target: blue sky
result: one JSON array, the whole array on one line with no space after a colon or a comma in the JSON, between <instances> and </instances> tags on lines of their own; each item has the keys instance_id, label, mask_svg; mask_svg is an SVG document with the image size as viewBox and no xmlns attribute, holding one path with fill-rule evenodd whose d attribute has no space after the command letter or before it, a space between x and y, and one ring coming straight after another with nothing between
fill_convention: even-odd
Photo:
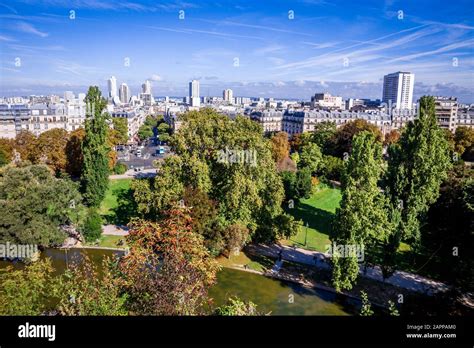
<instances>
[{"instance_id":1,"label":"blue sky","mask_svg":"<svg viewBox=\"0 0 474 348\"><path fill-rule=\"evenodd\" d=\"M383 74L403 70L415 73L415 96L429 94L458 96L463 102L474 102L474 21L472 1L384 1L380 0L358 1L317 0L269 1L148 1L130 0L126 2L89 0L0 1L0 95L61 93L65 90L83 91L91 84L100 85L105 93L106 79L115 74L119 83L127 82L135 95L144 79L152 79L154 95L182 96L187 94L187 82L193 78L201 80L201 95L219 95L225 87L234 88L234 95L299 98L306 99L314 93L324 91L343 96L380 98ZM70 18L70 10L75 11L75 19Z\"/></svg>"}]
</instances>

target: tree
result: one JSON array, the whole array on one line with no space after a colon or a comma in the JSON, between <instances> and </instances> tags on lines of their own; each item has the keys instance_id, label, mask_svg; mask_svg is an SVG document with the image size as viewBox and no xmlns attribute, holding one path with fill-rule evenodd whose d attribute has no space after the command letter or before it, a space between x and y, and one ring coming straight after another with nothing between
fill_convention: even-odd
<instances>
[{"instance_id":1,"label":"tree","mask_svg":"<svg viewBox=\"0 0 474 348\"><path fill-rule=\"evenodd\" d=\"M160 175L150 182L143 184L135 192L140 209L151 214L155 218L159 217L161 212L182 199L184 188L188 186L206 193L210 199L217 203L221 225L224 228L236 223L247 227L252 237L268 240L276 238L273 222L280 214L285 214L281 207L284 196L283 184L276 171L276 165L272 158L270 142L263 137L261 127L253 121L240 117L233 120L208 108L197 111L192 111L183 115L183 124L169 142L176 155L166 158L158 168Z\"/></svg>"},{"instance_id":2,"label":"tree","mask_svg":"<svg viewBox=\"0 0 474 348\"><path fill-rule=\"evenodd\" d=\"M290 140L290 147L292 152L301 152L302 147L309 144L311 141L312 136L311 133L305 132L307 133L301 133L293 134Z\"/></svg>"},{"instance_id":3,"label":"tree","mask_svg":"<svg viewBox=\"0 0 474 348\"><path fill-rule=\"evenodd\" d=\"M311 171L309 167L303 167L303 168L299 170L296 174L295 186L294 190L295 192L295 196L297 199L306 198L306 199L310 197L312 190Z\"/></svg>"},{"instance_id":4,"label":"tree","mask_svg":"<svg viewBox=\"0 0 474 348\"><path fill-rule=\"evenodd\" d=\"M93 111L92 115L85 120L85 135L82 146L83 157L84 159L83 169L81 177L81 185L85 203L89 206L99 206L104 197L108 186L109 166L109 162L108 155L110 150L107 143L107 136L108 126L106 122L107 115L103 112L107 103L102 96L100 90L96 86L90 87L85 99L89 106Z\"/></svg>"},{"instance_id":5,"label":"tree","mask_svg":"<svg viewBox=\"0 0 474 348\"><path fill-rule=\"evenodd\" d=\"M343 171L344 167L344 163L342 159L332 156L323 156L323 158L322 167L320 171L321 173L326 179L340 181Z\"/></svg>"},{"instance_id":6,"label":"tree","mask_svg":"<svg viewBox=\"0 0 474 348\"><path fill-rule=\"evenodd\" d=\"M208 249L212 255L219 255L224 250L226 243L224 239L223 227L219 225L217 202L211 200L205 192L195 188L188 186L184 192L183 198L185 206L189 208L191 217L193 221L193 232L203 236L204 238L204 244Z\"/></svg>"},{"instance_id":7,"label":"tree","mask_svg":"<svg viewBox=\"0 0 474 348\"><path fill-rule=\"evenodd\" d=\"M369 131L373 133L376 138L377 142L382 142L382 134L378 127L369 123L365 120L361 119L359 119L352 121L348 122L341 127L337 129L336 133L333 138L334 148L334 152L329 154L342 158L345 153L350 153L352 148L352 143L354 136L361 132L365 131Z\"/></svg>"},{"instance_id":8,"label":"tree","mask_svg":"<svg viewBox=\"0 0 474 348\"><path fill-rule=\"evenodd\" d=\"M85 129L81 127L71 132L66 146L66 155L67 157L66 170L69 175L74 178L79 178L81 175L84 161L83 157L82 148L82 143L85 136Z\"/></svg>"},{"instance_id":9,"label":"tree","mask_svg":"<svg viewBox=\"0 0 474 348\"><path fill-rule=\"evenodd\" d=\"M121 316L129 314L126 306L127 296L122 290L120 278L116 274L116 264L113 260L105 259L100 270L87 258L79 263L75 263L71 268L67 269L65 273L59 277L55 291L59 300L56 308L60 315L75 316Z\"/></svg>"},{"instance_id":10,"label":"tree","mask_svg":"<svg viewBox=\"0 0 474 348\"><path fill-rule=\"evenodd\" d=\"M40 158L51 168L57 173L65 172L67 165L67 159L66 150L69 139L69 133L65 130L60 128L56 128L47 131L40 134L36 142Z\"/></svg>"},{"instance_id":11,"label":"tree","mask_svg":"<svg viewBox=\"0 0 474 348\"><path fill-rule=\"evenodd\" d=\"M289 152L290 148L288 140L288 134L285 132L279 132L274 135L270 138L271 143L272 155L275 162L278 163L289 156Z\"/></svg>"},{"instance_id":12,"label":"tree","mask_svg":"<svg viewBox=\"0 0 474 348\"><path fill-rule=\"evenodd\" d=\"M21 161L29 161L34 164L38 164L39 156L37 145L37 137L32 133L25 130L21 130L16 136L14 140L13 147L20 156Z\"/></svg>"},{"instance_id":13,"label":"tree","mask_svg":"<svg viewBox=\"0 0 474 348\"><path fill-rule=\"evenodd\" d=\"M9 139L4 138L0 138L0 167L1 167L11 162L13 158L13 142Z\"/></svg>"},{"instance_id":14,"label":"tree","mask_svg":"<svg viewBox=\"0 0 474 348\"><path fill-rule=\"evenodd\" d=\"M47 311L51 310L50 303L51 296L54 292L55 281L54 272L50 259L46 259L31 263L23 269L15 269L11 266L4 268L0 268L0 315L5 316L33 316L44 315Z\"/></svg>"},{"instance_id":15,"label":"tree","mask_svg":"<svg viewBox=\"0 0 474 348\"><path fill-rule=\"evenodd\" d=\"M120 118L116 117L112 119L114 129L117 133L117 144L126 144L128 141L128 122L126 118Z\"/></svg>"},{"instance_id":16,"label":"tree","mask_svg":"<svg viewBox=\"0 0 474 348\"><path fill-rule=\"evenodd\" d=\"M221 306L216 308L214 312L216 316L252 316L261 315L257 311L257 305L250 301L246 302L242 300L237 297L230 297L227 301L227 303Z\"/></svg>"},{"instance_id":17,"label":"tree","mask_svg":"<svg viewBox=\"0 0 474 348\"><path fill-rule=\"evenodd\" d=\"M240 224L232 224L225 229L223 233L224 237L225 245L226 250L228 255L230 255L232 251L240 251L246 243L249 237L249 230L244 226Z\"/></svg>"},{"instance_id":18,"label":"tree","mask_svg":"<svg viewBox=\"0 0 474 348\"><path fill-rule=\"evenodd\" d=\"M53 177L47 166L39 165L34 165L20 168L7 168L0 177L0 227L0 242L9 242L19 244L34 244L42 246L58 245L62 243L67 235L60 229L60 225L71 224L76 224L80 222L81 200L77 184L67 179L58 179Z\"/></svg>"},{"instance_id":19,"label":"tree","mask_svg":"<svg viewBox=\"0 0 474 348\"><path fill-rule=\"evenodd\" d=\"M420 115L414 122L410 122L404 130L398 142L389 147L389 157L387 175L387 189L392 205L398 208L401 214L391 253L395 253L398 248L400 240L411 241L416 247L420 237L420 220L423 219L430 205L435 202L439 194L439 189L442 182L447 176L447 170L451 167L448 144L436 120L434 97L425 97L420 98Z\"/></svg>"},{"instance_id":20,"label":"tree","mask_svg":"<svg viewBox=\"0 0 474 348\"><path fill-rule=\"evenodd\" d=\"M337 130L335 122L323 121L325 122L317 123L315 126L314 132L312 132L311 141L317 145L321 149L324 154L328 154L333 153L333 140L336 134Z\"/></svg>"},{"instance_id":21,"label":"tree","mask_svg":"<svg viewBox=\"0 0 474 348\"><path fill-rule=\"evenodd\" d=\"M204 304L208 301L207 292L208 288L215 283L218 266L203 244L203 237L191 231L193 222L186 208L180 209L176 208L169 211L164 219L158 222L135 220L131 224L127 242L131 251L121 259L119 268L124 278L124 287L130 295L131 309L133 313L144 315L193 315L202 313Z\"/></svg>"},{"instance_id":22,"label":"tree","mask_svg":"<svg viewBox=\"0 0 474 348\"><path fill-rule=\"evenodd\" d=\"M296 185L296 173L291 171L283 171L279 173L282 179L285 193L285 201L287 201L291 199L295 199L297 198Z\"/></svg>"},{"instance_id":23,"label":"tree","mask_svg":"<svg viewBox=\"0 0 474 348\"><path fill-rule=\"evenodd\" d=\"M384 144L386 146L388 146L398 142L398 141L400 137L400 133L396 130L394 129L385 135Z\"/></svg>"},{"instance_id":24,"label":"tree","mask_svg":"<svg viewBox=\"0 0 474 348\"><path fill-rule=\"evenodd\" d=\"M472 169L463 168L462 171L451 171L448 178L442 185L440 189L440 195L435 203L428 210L426 223L423 227L421 233L421 244L426 255L432 255L431 260L432 269L436 269L442 280L453 285L456 289L468 291L474 286L474 255L470 251L474 246L474 239L472 231L474 231L474 173Z\"/></svg>"},{"instance_id":25,"label":"tree","mask_svg":"<svg viewBox=\"0 0 474 348\"><path fill-rule=\"evenodd\" d=\"M318 145L310 143L304 146L303 145L300 155L300 160L298 164L299 168L305 168L305 167L309 169L311 174L316 173L321 166L323 160L321 151Z\"/></svg>"},{"instance_id":26,"label":"tree","mask_svg":"<svg viewBox=\"0 0 474 348\"><path fill-rule=\"evenodd\" d=\"M94 207L93 207L88 210L88 214L85 220L83 228L83 233L86 241L91 242L95 241L99 239L102 233L102 218Z\"/></svg>"},{"instance_id":27,"label":"tree","mask_svg":"<svg viewBox=\"0 0 474 348\"><path fill-rule=\"evenodd\" d=\"M337 210L330 239L334 250L339 246L356 246L364 249L364 262L377 244L377 241L384 242L392 230L387 218L385 199L377 185L382 173L382 145L376 139L373 133L365 131L360 133L354 138L352 153L346 164L342 180L342 198L340 206ZM332 255L333 267L333 284L337 291L344 289L350 290L359 273L359 266L356 254L339 255L335 250Z\"/></svg>"},{"instance_id":28,"label":"tree","mask_svg":"<svg viewBox=\"0 0 474 348\"><path fill-rule=\"evenodd\" d=\"M454 135L455 147L455 151L459 156L463 156L470 149L474 146L474 129L465 126L457 127Z\"/></svg>"}]
</instances>

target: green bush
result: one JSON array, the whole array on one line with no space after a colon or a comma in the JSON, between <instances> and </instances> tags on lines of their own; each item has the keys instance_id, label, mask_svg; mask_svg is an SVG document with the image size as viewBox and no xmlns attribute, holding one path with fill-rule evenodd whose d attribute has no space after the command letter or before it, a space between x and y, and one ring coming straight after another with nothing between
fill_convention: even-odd
<instances>
[{"instance_id":1,"label":"green bush","mask_svg":"<svg viewBox=\"0 0 474 348\"><path fill-rule=\"evenodd\" d=\"M118 174L119 175L124 174L127 170L128 168L126 164L120 162L116 164L113 170L114 174Z\"/></svg>"},{"instance_id":2,"label":"green bush","mask_svg":"<svg viewBox=\"0 0 474 348\"><path fill-rule=\"evenodd\" d=\"M91 208L89 211L83 226L83 232L86 242L92 242L100 238L102 231L102 219L96 209Z\"/></svg>"}]
</instances>

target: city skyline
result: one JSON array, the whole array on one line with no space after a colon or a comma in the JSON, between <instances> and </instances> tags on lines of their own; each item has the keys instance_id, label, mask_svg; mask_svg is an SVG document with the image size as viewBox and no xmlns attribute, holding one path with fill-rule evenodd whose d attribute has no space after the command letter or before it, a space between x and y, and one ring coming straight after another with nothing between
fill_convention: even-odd
<instances>
[{"instance_id":1,"label":"city skyline","mask_svg":"<svg viewBox=\"0 0 474 348\"><path fill-rule=\"evenodd\" d=\"M161 3L142 1L115 3L108 1L44 1L41 6L26 0L5 4L0 2L0 45L2 52L0 95L17 95L61 93L65 91L84 92L89 85L98 85L103 91L107 91L107 79L112 75L130 87L132 96L140 92L143 81L151 80L154 96L186 96L189 80L200 80L201 96L220 95L224 89L231 88L236 96L244 96L307 99L316 92L325 91L344 97L381 99L383 76L398 71L415 72L414 100L425 94L453 96L466 103L473 102L473 52L472 23L469 19L468 2L457 2L439 11L423 2L412 3L403 1L367 2L363 5L346 4L339 1L306 0L288 4L276 1L271 7L235 1L215 5L187 2L173 2Z\"/></svg>"}]
</instances>

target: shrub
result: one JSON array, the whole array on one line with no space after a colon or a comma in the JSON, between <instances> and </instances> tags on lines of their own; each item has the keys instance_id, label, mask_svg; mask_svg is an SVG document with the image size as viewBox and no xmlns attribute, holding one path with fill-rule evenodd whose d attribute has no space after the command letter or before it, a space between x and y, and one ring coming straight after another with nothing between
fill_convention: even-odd
<instances>
[{"instance_id":1,"label":"shrub","mask_svg":"<svg viewBox=\"0 0 474 348\"><path fill-rule=\"evenodd\" d=\"M91 242L96 240L100 238L102 231L102 219L97 210L92 208L89 211L83 227L83 233L86 241Z\"/></svg>"},{"instance_id":2,"label":"shrub","mask_svg":"<svg viewBox=\"0 0 474 348\"><path fill-rule=\"evenodd\" d=\"M128 168L126 164L120 162L116 164L113 170L114 174L118 174L119 175L124 174L127 170Z\"/></svg>"}]
</instances>

